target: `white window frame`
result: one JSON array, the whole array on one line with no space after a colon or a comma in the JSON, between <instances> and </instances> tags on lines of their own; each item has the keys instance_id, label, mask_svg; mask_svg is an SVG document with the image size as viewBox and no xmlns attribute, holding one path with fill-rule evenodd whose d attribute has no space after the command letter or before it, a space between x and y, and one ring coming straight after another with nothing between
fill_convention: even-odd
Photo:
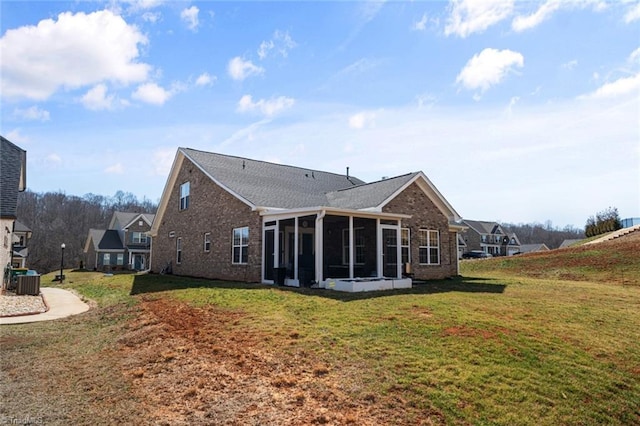
<instances>
[{"instance_id":1,"label":"white window frame","mask_svg":"<svg viewBox=\"0 0 640 426\"><path fill-rule=\"evenodd\" d=\"M421 265L440 265L440 238L438 230L420 229L419 232L419 261ZM425 249L426 251L426 257L427 263L423 262L423 256L422 254ZM437 257L437 262L432 262L432 254L435 253ZM432 238L435 234L436 241L434 246Z\"/></svg>"},{"instance_id":2,"label":"white window frame","mask_svg":"<svg viewBox=\"0 0 640 426\"><path fill-rule=\"evenodd\" d=\"M248 263L248 256L249 234L249 227L241 227L237 228L234 228L232 234L232 264L237 265L243 265ZM236 249L238 253L237 260L236 259Z\"/></svg>"},{"instance_id":3,"label":"white window frame","mask_svg":"<svg viewBox=\"0 0 640 426\"><path fill-rule=\"evenodd\" d=\"M182 262L182 249L183 251L182 242L182 237L178 237L176 240L176 264L181 264Z\"/></svg>"},{"instance_id":4,"label":"white window frame","mask_svg":"<svg viewBox=\"0 0 640 426\"><path fill-rule=\"evenodd\" d=\"M210 252L211 248L211 241L210 237L211 233L207 232L209 233L205 233L203 239L203 248L204 252Z\"/></svg>"},{"instance_id":5,"label":"white window frame","mask_svg":"<svg viewBox=\"0 0 640 426\"><path fill-rule=\"evenodd\" d=\"M411 235L410 228L401 228L401 259L403 263L407 263L411 263ZM407 253L407 258L405 262L404 255L405 249ZM405 242L405 231L406 233L406 245Z\"/></svg>"},{"instance_id":6,"label":"white window frame","mask_svg":"<svg viewBox=\"0 0 640 426\"><path fill-rule=\"evenodd\" d=\"M147 242L147 236L145 232L141 232L135 231L133 232L132 233L132 243L137 244L146 244Z\"/></svg>"},{"instance_id":7,"label":"white window frame","mask_svg":"<svg viewBox=\"0 0 640 426\"><path fill-rule=\"evenodd\" d=\"M124 254L122 253L117 253L116 265L120 266L124 265Z\"/></svg>"},{"instance_id":8,"label":"white window frame","mask_svg":"<svg viewBox=\"0 0 640 426\"><path fill-rule=\"evenodd\" d=\"M187 181L180 185L180 202L179 206L181 211L184 210L188 209L189 205L190 191L190 181Z\"/></svg>"},{"instance_id":9,"label":"white window frame","mask_svg":"<svg viewBox=\"0 0 640 426\"><path fill-rule=\"evenodd\" d=\"M110 253L103 253L103 265L110 265L111 259Z\"/></svg>"}]
</instances>

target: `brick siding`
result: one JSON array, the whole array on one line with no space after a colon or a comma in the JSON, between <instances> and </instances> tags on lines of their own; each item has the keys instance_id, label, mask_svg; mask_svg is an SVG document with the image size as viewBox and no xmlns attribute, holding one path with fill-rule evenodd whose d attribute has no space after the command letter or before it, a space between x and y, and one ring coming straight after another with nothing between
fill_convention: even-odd
<instances>
[{"instance_id":1,"label":"brick siding","mask_svg":"<svg viewBox=\"0 0 640 426\"><path fill-rule=\"evenodd\" d=\"M402 228L410 228L411 269L415 279L441 279L458 275L457 258L457 239L455 232L450 232L448 219L442 213L420 188L417 184L413 183L383 208L383 212L409 214L411 218L402 220ZM420 265L419 260L419 229L435 230L439 231L440 239L440 265Z\"/></svg>"},{"instance_id":2,"label":"brick siding","mask_svg":"<svg viewBox=\"0 0 640 426\"><path fill-rule=\"evenodd\" d=\"M261 282L262 227L260 213L252 211L250 207L217 185L196 166L189 159L185 158L169 197L168 204L158 230L158 235L153 239L152 272L159 272L171 261L173 274L213 279L252 282ZM233 228L249 227L248 263L244 265L232 265L232 238ZM180 211L180 184L190 181L189 207ZM176 246L177 238L182 238L182 264L176 264ZM204 251L204 233L210 233L211 248L209 252ZM175 237L169 237L169 232L175 232Z\"/></svg>"}]
</instances>

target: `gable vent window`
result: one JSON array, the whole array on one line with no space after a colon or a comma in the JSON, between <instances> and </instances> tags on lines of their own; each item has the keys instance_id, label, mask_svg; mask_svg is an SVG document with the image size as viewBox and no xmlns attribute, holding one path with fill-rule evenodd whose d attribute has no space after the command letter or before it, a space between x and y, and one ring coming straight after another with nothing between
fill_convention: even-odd
<instances>
[{"instance_id":1,"label":"gable vent window","mask_svg":"<svg viewBox=\"0 0 640 426\"><path fill-rule=\"evenodd\" d=\"M190 191L190 182L186 182L181 185L180 186L180 210L185 210L187 209L189 205Z\"/></svg>"}]
</instances>

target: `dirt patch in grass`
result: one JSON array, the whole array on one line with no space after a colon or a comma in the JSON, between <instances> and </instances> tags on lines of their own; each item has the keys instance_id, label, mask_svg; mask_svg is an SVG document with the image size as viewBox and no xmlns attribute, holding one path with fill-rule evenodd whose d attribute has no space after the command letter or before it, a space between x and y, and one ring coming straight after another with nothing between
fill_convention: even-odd
<instances>
[{"instance_id":1,"label":"dirt patch in grass","mask_svg":"<svg viewBox=\"0 0 640 426\"><path fill-rule=\"evenodd\" d=\"M408 414L402 410L390 408L394 405L385 397L369 398L348 368L343 370L295 346L299 336L295 333L284 336L280 349L269 344L269 337L241 326L242 313L225 310L212 306L197 308L165 298L157 299L146 298L141 302L141 315L128 325L128 329L119 339L121 361L126 375L133 383L132 390L137 400L143 401L144 416L153 424L278 424L302 425L323 424L349 424L366 425L395 423L406 424ZM424 417L425 424L433 424L435 420Z\"/></svg>"}]
</instances>

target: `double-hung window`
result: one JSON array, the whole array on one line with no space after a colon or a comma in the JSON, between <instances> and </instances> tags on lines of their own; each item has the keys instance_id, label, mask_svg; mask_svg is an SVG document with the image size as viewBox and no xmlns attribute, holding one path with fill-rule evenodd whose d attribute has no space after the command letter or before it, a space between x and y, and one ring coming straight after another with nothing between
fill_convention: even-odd
<instances>
[{"instance_id":1,"label":"double-hung window","mask_svg":"<svg viewBox=\"0 0 640 426\"><path fill-rule=\"evenodd\" d=\"M411 263L410 248L410 228L401 228L401 246L402 262L403 264L407 263Z\"/></svg>"},{"instance_id":2,"label":"double-hung window","mask_svg":"<svg viewBox=\"0 0 640 426\"><path fill-rule=\"evenodd\" d=\"M205 233L204 236L204 248L203 246L204 252L210 252L211 246L210 233Z\"/></svg>"},{"instance_id":3,"label":"double-hung window","mask_svg":"<svg viewBox=\"0 0 640 426\"><path fill-rule=\"evenodd\" d=\"M436 265L440 263L440 256L439 233L437 230L427 230L421 229L419 232L419 252L420 264Z\"/></svg>"},{"instance_id":4,"label":"double-hung window","mask_svg":"<svg viewBox=\"0 0 640 426\"><path fill-rule=\"evenodd\" d=\"M103 256L103 265L109 265L111 264L111 260L110 253L104 253Z\"/></svg>"},{"instance_id":5,"label":"double-hung window","mask_svg":"<svg viewBox=\"0 0 640 426\"><path fill-rule=\"evenodd\" d=\"M146 244L147 240L147 237L145 233L141 232L132 232L132 243L137 244Z\"/></svg>"},{"instance_id":6,"label":"double-hung window","mask_svg":"<svg viewBox=\"0 0 640 426\"><path fill-rule=\"evenodd\" d=\"M185 210L187 209L189 205L190 191L190 182L186 182L180 185L180 210Z\"/></svg>"},{"instance_id":7,"label":"double-hung window","mask_svg":"<svg viewBox=\"0 0 640 426\"><path fill-rule=\"evenodd\" d=\"M124 263L124 255L123 253L119 253L118 252L116 261L117 265L122 266Z\"/></svg>"},{"instance_id":8,"label":"double-hung window","mask_svg":"<svg viewBox=\"0 0 640 426\"><path fill-rule=\"evenodd\" d=\"M249 228L247 227L233 229L233 238L232 261L233 264L248 264L248 248Z\"/></svg>"}]
</instances>

